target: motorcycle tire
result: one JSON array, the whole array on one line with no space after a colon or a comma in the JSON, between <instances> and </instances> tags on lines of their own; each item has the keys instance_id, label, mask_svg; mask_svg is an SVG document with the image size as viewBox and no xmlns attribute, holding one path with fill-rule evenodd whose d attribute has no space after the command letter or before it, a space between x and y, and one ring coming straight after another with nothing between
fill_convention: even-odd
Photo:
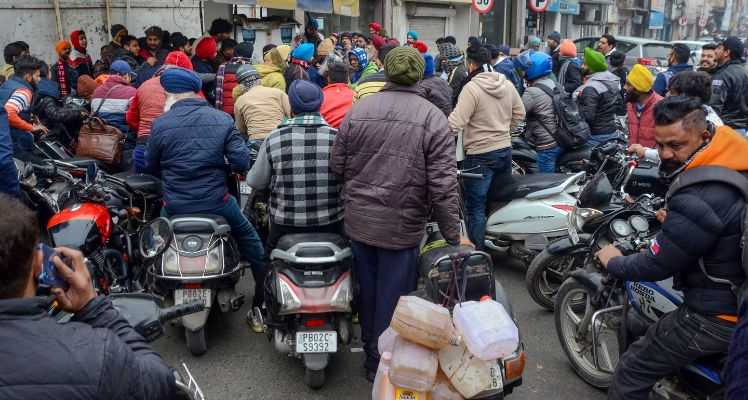
<instances>
[{"instance_id":1,"label":"motorcycle tire","mask_svg":"<svg viewBox=\"0 0 748 400\"><path fill-rule=\"evenodd\" d=\"M185 328L185 334L186 344L192 355L197 356L204 355L207 351L207 341L205 328L203 327L196 331L191 331Z\"/></svg>"},{"instance_id":2,"label":"motorcycle tire","mask_svg":"<svg viewBox=\"0 0 748 400\"><path fill-rule=\"evenodd\" d=\"M306 367L304 380L307 386L313 389L319 389L324 386L325 380L325 369L317 370L312 370Z\"/></svg>"},{"instance_id":3,"label":"motorcycle tire","mask_svg":"<svg viewBox=\"0 0 748 400\"><path fill-rule=\"evenodd\" d=\"M568 273L581 266L582 259L579 261L579 265L574 265L577 261L577 256L573 254L555 255L545 249L534 257L526 273L525 281L528 292L535 303L547 310L554 311L554 300L560 286L568 276ZM562 266L556 270L551 269L559 264Z\"/></svg>"},{"instance_id":4,"label":"motorcycle tire","mask_svg":"<svg viewBox=\"0 0 748 400\"><path fill-rule=\"evenodd\" d=\"M584 358L584 354L581 354L576 347L584 347L578 344L577 338L578 334L574 328L567 325L570 321L564 317L568 317L568 310L575 314L586 308L581 306L581 304L569 305L575 293L583 292L588 294L589 290L587 288L574 279L567 279L561 286L556 296L555 303L554 321L557 334L563 350L576 374L590 385L599 389L607 389L612 382L613 374L597 368L592 361ZM575 347L572 347L572 341Z\"/></svg>"}]
</instances>

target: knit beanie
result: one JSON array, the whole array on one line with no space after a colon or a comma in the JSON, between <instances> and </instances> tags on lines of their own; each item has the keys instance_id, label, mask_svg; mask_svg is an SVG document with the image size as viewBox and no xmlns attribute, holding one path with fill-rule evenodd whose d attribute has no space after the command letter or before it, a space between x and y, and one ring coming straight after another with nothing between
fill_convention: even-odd
<instances>
[{"instance_id":1,"label":"knit beanie","mask_svg":"<svg viewBox=\"0 0 748 400\"><path fill-rule=\"evenodd\" d=\"M291 83L288 94L292 112L297 115L303 113L318 112L323 100L323 93L319 86L306 80L300 80L296 79Z\"/></svg>"},{"instance_id":2,"label":"knit beanie","mask_svg":"<svg viewBox=\"0 0 748 400\"><path fill-rule=\"evenodd\" d=\"M211 36L205 36L198 40L195 47L195 54L199 59L208 60L212 60L216 58L217 52L217 44L215 39Z\"/></svg>"},{"instance_id":3,"label":"knit beanie","mask_svg":"<svg viewBox=\"0 0 748 400\"><path fill-rule=\"evenodd\" d=\"M425 66L425 62L423 57L416 49L408 47L397 47L389 52L386 57L384 63L384 69L387 80L394 83L402 85L411 86L415 84L423 78Z\"/></svg>"},{"instance_id":4,"label":"knit beanie","mask_svg":"<svg viewBox=\"0 0 748 400\"><path fill-rule=\"evenodd\" d=\"M552 33L548 35L548 39L554 40L556 43L560 43L561 39L561 36L559 32L557 31L553 31Z\"/></svg>"},{"instance_id":5,"label":"knit beanie","mask_svg":"<svg viewBox=\"0 0 748 400\"><path fill-rule=\"evenodd\" d=\"M313 61L315 49L314 44L310 43L302 43L291 52L292 57L298 60L302 60L308 62Z\"/></svg>"},{"instance_id":6,"label":"knit beanie","mask_svg":"<svg viewBox=\"0 0 748 400\"><path fill-rule=\"evenodd\" d=\"M167 93L177 94L191 92L196 93L200 91L203 83L197 74L190 70L175 67L165 70L160 77L160 82L162 86Z\"/></svg>"},{"instance_id":7,"label":"knit beanie","mask_svg":"<svg viewBox=\"0 0 748 400\"><path fill-rule=\"evenodd\" d=\"M603 54L588 47L584 51L584 63L590 71L594 73L606 71L608 67L605 57Z\"/></svg>"},{"instance_id":8,"label":"knit beanie","mask_svg":"<svg viewBox=\"0 0 748 400\"><path fill-rule=\"evenodd\" d=\"M62 40L57 42L55 46L55 50L58 56L62 54L66 49L70 49L71 47L71 43L65 40Z\"/></svg>"},{"instance_id":9,"label":"knit beanie","mask_svg":"<svg viewBox=\"0 0 748 400\"><path fill-rule=\"evenodd\" d=\"M85 32L82 30L78 30L76 31L71 32L70 37L70 41L72 45L77 51L81 53L85 53L86 49L80 46L80 38L81 36L85 36Z\"/></svg>"},{"instance_id":10,"label":"knit beanie","mask_svg":"<svg viewBox=\"0 0 748 400\"><path fill-rule=\"evenodd\" d=\"M251 59L253 55L254 45L250 42L242 42L235 47L235 55L239 57L248 58L246 59Z\"/></svg>"},{"instance_id":11,"label":"knit beanie","mask_svg":"<svg viewBox=\"0 0 748 400\"><path fill-rule=\"evenodd\" d=\"M425 54L424 57L425 66L424 69L424 79L433 76L434 74L435 69L434 60L433 56L430 54Z\"/></svg>"},{"instance_id":12,"label":"knit beanie","mask_svg":"<svg viewBox=\"0 0 748 400\"><path fill-rule=\"evenodd\" d=\"M416 49L422 54L424 54L428 52L428 46L423 41L417 40L413 45L412 47Z\"/></svg>"},{"instance_id":13,"label":"knit beanie","mask_svg":"<svg viewBox=\"0 0 748 400\"><path fill-rule=\"evenodd\" d=\"M412 38L414 40L418 40L418 36L417 32L413 31L411 31L407 32L407 38Z\"/></svg>"},{"instance_id":14,"label":"knit beanie","mask_svg":"<svg viewBox=\"0 0 748 400\"><path fill-rule=\"evenodd\" d=\"M259 83L260 83L260 77L258 72L254 66L248 64L244 64L239 67L236 73L236 79L238 83L248 87L252 87Z\"/></svg>"},{"instance_id":15,"label":"knit beanie","mask_svg":"<svg viewBox=\"0 0 748 400\"><path fill-rule=\"evenodd\" d=\"M176 66L187 69L192 70L194 69L191 61L189 57L184 52L180 51L172 51L165 57L164 62L165 65L171 65Z\"/></svg>"},{"instance_id":16,"label":"knit beanie","mask_svg":"<svg viewBox=\"0 0 748 400\"><path fill-rule=\"evenodd\" d=\"M562 57L576 57L577 53L577 49L575 43L569 39L565 39L560 43L559 54Z\"/></svg>"},{"instance_id":17,"label":"knit beanie","mask_svg":"<svg viewBox=\"0 0 748 400\"><path fill-rule=\"evenodd\" d=\"M86 74L80 76L77 82L77 86L76 91L78 96L86 99L90 100L97 86L96 81L88 75L84 75Z\"/></svg>"},{"instance_id":18,"label":"knit beanie","mask_svg":"<svg viewBox=\"0 0 748 400\"><path fill-rule=\"evenodd\" d=\"M327 56L331 53L334 52L334 47L333 40L329 38L327 38L320 43L317 48L317 54L320 56Z\"/></svg>"},{"instance_id":19,"label":"knit beanie","mask_svg":"<svg viewBox=\"0 0 748 400\"><path fill-rule=\"evenodd\" d=\"M632 68L627 77L626 82L632 86L635 90L641 93L648 93L651 91L655 78L653 74L645 67L639 64L635 64Z\"/></svg>"},{"instance_id":20,"label":"knit beanie","mask_svg":"<svg viewBox=\"0 0 748 400\"><path fill-rule=\"evenodd\" d=\"M114 38L122 31L126 31L126 27L123 25L119 24L115 24L111 26L110 33L112 38Z\"/></svg>"}]
</instances>

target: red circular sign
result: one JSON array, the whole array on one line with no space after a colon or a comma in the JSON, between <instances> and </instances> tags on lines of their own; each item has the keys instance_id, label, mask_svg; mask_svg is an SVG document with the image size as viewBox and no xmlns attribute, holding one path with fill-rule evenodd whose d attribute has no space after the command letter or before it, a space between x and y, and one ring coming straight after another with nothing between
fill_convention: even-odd
<instances>
[{"instance_id":1,"label":"red circular sign","mask_svg":"<svg viewBox=\"0 0 748 400\"><path fill-rule=\"evenodd\" d=\"M481 14L489 13L492 9L494 4L494 0L472 0L472 8L477 12Z\"/></svg>"},{"instance_id":2,"label":"red circular sign","mask_svg":"<svg viewBox=\"0 0 748 400\"><path fill-rule=\"evenodd\" d=\"M541 12L545 12L548 7L550 4L550 0L528 0L528 6L532 11L540 13Z\"/></svg>"}]
</instances>

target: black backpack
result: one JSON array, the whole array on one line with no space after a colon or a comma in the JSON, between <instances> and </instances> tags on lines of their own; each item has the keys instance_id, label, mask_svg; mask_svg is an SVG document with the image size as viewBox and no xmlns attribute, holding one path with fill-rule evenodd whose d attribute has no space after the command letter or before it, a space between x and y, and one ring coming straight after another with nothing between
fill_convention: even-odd
<instances>
[{"instance_id":1,"label":"black backpack","mask_svg":"<svg viewBox=\"0 0 748 400\"><path fill-rule=\"evenodd\" d=\"M590 127L581 114L575 99L567 94L558 85L553 89L541 84L535 85L552 98L553 107L557 117L557 128L555 134L547 127L543 123L543 126L554 138L559 145L565 149L575 149L586 145L591 133Z\"/></svg>"},{"instance_id":2,"label":"black backpack","mask_svg":"<svg viewBox=\"0 0 748 400\"><path fill-rule=\"evenodd\" d=\"M718 182L726 184L738 190L743 196L746 202L746 206L743 212L743 226L741 239L740 243L741 247L741 263L744 274L748 277L748 248L745 243L748 237L748 178L742 174L733 170L727 168L716 166L704 166L688 170L680 174L671 185L664 200L669 201L673 194L686 187L707 182ZM738 303L738 308L745 301L748 294L748 278L739 284L729 280L715 277L708 274L702 258L699 258L698 263L703 274L711 281L715 283L729 285L734 294L736 295Z\"/></svg>"}]
</instances>

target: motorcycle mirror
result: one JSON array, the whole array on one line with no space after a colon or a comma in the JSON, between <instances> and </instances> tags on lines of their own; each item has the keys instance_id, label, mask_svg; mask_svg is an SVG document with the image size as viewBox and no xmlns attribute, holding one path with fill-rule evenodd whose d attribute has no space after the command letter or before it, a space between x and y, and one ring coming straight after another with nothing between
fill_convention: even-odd
<instances>
[{"instance_id":1,"label":"motorcycle mirror","mask_svg":"<svg viewBox=\"0 0 748 400\"><path fill-rule=\"evenodd\" d=\"M160 217L155 219L141 229L139 236L139 246L142 257L146 259L151 259L159 256L168 248L172 240L173 234L170 221L164 217Z\"/></svg>"},{"instance_id":2,"label":"motorcycle mirror","mask_svg":"<svg viewBox=\"0 0 748 400\"><path fill-rule=\"evenodd\" d=\"M96 163L92 163L90 164L89 164L86 170L85 182L87 186L88 185L92 184L95 180L97 176L98 172L98 167Z\"/></svg>"},{"instance_id":3,"label":"motorcycle mirror","mask_svg":"<svg viewBox=\"0 0 748 400\"><path fill-rule=\"evenodd\" d=\"M147 340L151 341L162 334L163 330L160 320L161 304L161 299L155 295L143 293L125 293L121 294L113 294L109 296L114 306L133 328Z\"/></svg>"}]
</instances>

